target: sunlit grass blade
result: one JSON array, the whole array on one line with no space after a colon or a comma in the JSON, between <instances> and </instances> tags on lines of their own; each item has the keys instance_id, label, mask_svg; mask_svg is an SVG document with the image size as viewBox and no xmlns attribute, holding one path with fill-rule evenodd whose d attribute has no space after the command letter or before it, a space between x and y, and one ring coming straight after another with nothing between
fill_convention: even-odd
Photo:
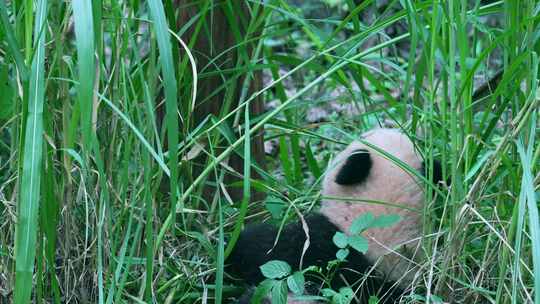
<instances>
[{"instance_id":1,"label":"sunlit grass blade","mask_svg":"<svg viewBox=\"0 0 540 304\"><path fill-rule=\"evenodd\" d=\"M16 226L15 254L16 260L15 291L14 304L29 304L32 293L34 261L36 254L36 240L38 228L38 212L39 208L43 141L43 116L45 85L45 70L44 66L45 52L45 46L47 11L47 0L39 0L36 12L36 22L34 28L35 50L32 62L29 85L28 112L25 129L24 153L22 171L20 175L20 200L18 208L18 220Z\"/></svg>"}]
</instances>

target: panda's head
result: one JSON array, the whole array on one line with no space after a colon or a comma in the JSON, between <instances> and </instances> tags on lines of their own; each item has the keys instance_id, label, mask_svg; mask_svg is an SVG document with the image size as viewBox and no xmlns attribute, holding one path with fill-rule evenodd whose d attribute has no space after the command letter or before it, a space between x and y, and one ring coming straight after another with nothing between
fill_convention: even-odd
<instances>
[{"instance_id":1,"label":"panda's head","mask_svg":"<svg viewBox=\"0 0 540 304\"><path fill-rule=\"evenodd\" d=\"M369 248L366 256L372 262L379 262L379 269L388 274L391 269L397 272L395 276L390 274L391 278L398 280L406 269L399 269L408 266L399 258L405 250L409 258L413 255L423 230L422 223L422 212L425 204L424 185L410 170L415 170L421 175L424 170L423 162L410 139L404 134L397 130L391 129L376 129L362 135L362 141L354 141L331 162L323 180L322 191L323 199L321 212L343 231L347 233L352 222L360 215L369 212L376 216L384 214L396 214L400 216L400 222L390 228L379 228L369 229L363 234L368 238ZM385 258L377 261L381 256ZM399 166L395 159L399 160ZM404 169L404 163L408 169Z\"/></svg>"}]
</instances>

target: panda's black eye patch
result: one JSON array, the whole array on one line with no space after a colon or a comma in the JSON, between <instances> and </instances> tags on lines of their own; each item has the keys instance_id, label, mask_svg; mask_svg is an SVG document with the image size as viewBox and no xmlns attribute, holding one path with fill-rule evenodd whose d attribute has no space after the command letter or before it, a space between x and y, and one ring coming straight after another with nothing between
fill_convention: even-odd
<instances>
[{"instance_id":1,"label":"panda's black eye patch","mask_svg":"<svg viewBox=\"0 0 540 304\"><path fill-rule=\"evenodd\" d=\"M368 177L370 170L372 166L372 161L370 155L368 151L364 149L359 149L352 152L347 159L336 175L335 182L340 185L353 185L358 184L364 181Z\"/></svg>"}]
</instances>

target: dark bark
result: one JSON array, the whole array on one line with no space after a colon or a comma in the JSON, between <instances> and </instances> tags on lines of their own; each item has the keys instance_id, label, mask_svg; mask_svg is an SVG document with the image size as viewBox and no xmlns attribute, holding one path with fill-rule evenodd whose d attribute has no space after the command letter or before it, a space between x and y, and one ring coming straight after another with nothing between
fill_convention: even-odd
<instances>
[{"instance_id":1,"label":"dark bark","mask_svg":"<svg viewBox=\"0 0 540 304\"><path fill-rule=\"evenodd\" d=\"M194 18L204 18L203 24L197 34L196 25L198 20L192 23L181 37L186 44L190 45L190 49L196 61L199 73L206 73L233 68L238 64L245 66L246 62L239 61L241 47L233 48L240 43L232 30L231 21L239 24L234 28L240 28L241 39L250 38L261 33L259 28L247 38L247 20L250 16L246 5L236 1L211 1L212 5L208 11L202 17L205 1L176 1L175 5L177 12L177 29L180 30ZM241 92L245 79L245 74L239 76L234 73L218 73L214 76L198 78L197 98L195 108L188 113L193 113L186 131L195 128L210 115L221 117L239 105ZM264 168L264 147L262 130L259 130L253 137L251 144L251 157L260 167ZM261 72L254 72L250 82L248 97L261 88ZM243 160L238 154L233 154L229 159L228 165L241 174L243 174ZM264 110L262 98L259 97L251 102L251 118L255 117L261 114ZM234 202L242 200L242 187L226 187ZM193 179L197 176L207 163L203 156L195 160L196 164L193 174ZM249 43L246 52L248 57L252 58L257 41ZM225 177L226 186L240 179L230 174ZM226 15L227 5L234 6L235 11L232 19ZM222 138L217 153L222 152L229 144ZM252 193L252 201L260 200L264 197L262 193ZM186 53L179 47L179 62L181 62ZM204 190L204 194L213 193L215 189L210 188ZM233 128L233 118L226 123ZM252 178L258 177L252 169ZM230 103L227 111L227 99ZM243 114L239 121L243 123ZM209 177L210 181L216 177ZM218 55L218 59L214 60Z\"/></svg>"}]
</instances>

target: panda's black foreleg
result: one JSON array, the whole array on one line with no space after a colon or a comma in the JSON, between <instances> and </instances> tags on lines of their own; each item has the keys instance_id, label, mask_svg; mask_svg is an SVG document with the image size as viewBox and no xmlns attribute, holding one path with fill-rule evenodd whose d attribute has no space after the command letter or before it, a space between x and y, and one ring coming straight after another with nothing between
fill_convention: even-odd
<instances>
[{"instance_id":1,"label":"panda's black foreleg","mask_svg":"<svg viewBox=\"0 0 540 304\"><path fill-rule=\"evenodd\" d=\"M262 223L248 226L240 235L235 247L227 261L231 273L237 275L250 284L257 284L264 279L260 271L259 267L269 261L274 260L281 260L286 262L295 270L299 269L302 252L306 239L306 232L303 228L301 222L295 222L285 226L279 236L277 227L266 223ZM303 267L314 266L324 267L329 261L334 260L337 248L332 241L332 237L339 229L323 215L317 213L304 217L309 230L310 245L303 259ZM275 246L276 237L279 237Z\"/></svg>"},{"instance_id":2,"label":"panda's black foreleg","mask_svg":"<svg viewBox=\"0 0 540 304\"><path fill-rule=\"evenodd\" d=\"M280 234L276 245L275 241L278 236L278 228L266 223L262 223L248 226L240 235L233 251L227 260L228 272L241 278L254 287L264 279L259 267L269 261L274 260L286 261L294 271L299 269L303 249L306 239L306 231L302 228L302 223L298 221L285 226ZM315 213L304 217L308 228L310 245L303 257L302 267L317 266L325 269L328 263L336 259L336 252L340 249L333 243L332 238L339 229L322 214ZM351 249L346 261L340 267L331 283L332 287L336 290L348 284L356 283L372 266L363 254ZM385 282L382 278L369 276L360 292L360 303L366 303L370 295L387 293L380 303L394 303L402 293L400 289L391 288L393 284ZM312 275L307 278L312 284L319 285L321 282L316 280Z\"/></svg>"}]
</instances>

